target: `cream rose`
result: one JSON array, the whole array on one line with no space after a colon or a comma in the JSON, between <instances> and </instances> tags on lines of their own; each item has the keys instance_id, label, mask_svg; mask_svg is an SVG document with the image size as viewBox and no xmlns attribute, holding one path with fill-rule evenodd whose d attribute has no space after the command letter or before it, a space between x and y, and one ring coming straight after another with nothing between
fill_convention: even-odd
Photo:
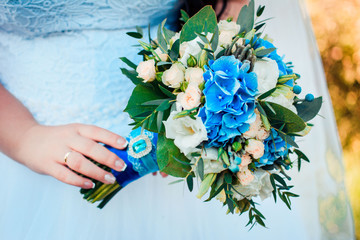
<instances>
[{"instance_id":1,"label":"cream rose","mask_svg":"<svg viewBox=\"0 0 360 240\"><path fill-rule=\"evenodd\" d=\"M256 137L258 132L261 127L262 123L261 117L259 112L256 108L255 110L256 118L254 122L250 124L250 127L248 131L247 131L243 134L244 138L248 139L250 138L254 138Z\"/></svg>"},{"instance_id":2,"label":"cream rose","mask_svg":"<svg viewBox=\"0 0 360 240\"><path fill-rule=\"evenodd\" d=\"M172 88L179 88L181 83L184 81L184 73L185 69L183 65L180 63L174 63L168 70L164 71L164 72L162 76L162 82L166 85Z\"/></svg>"},{"instance_id":3,"label":"cream rose","mask_svg":"<svg viewBox=\"0 0 360 240\"><path fill-rule=\"evenodd\" d=\"M155 64L155 60L153 59L145 61L141 62L140 62L136 69L137 74L138 72L138 77L143 79L144 81L142 82L151 82L155 80L156 75Z\"/></svg>"},{"instance_id":4,"label":"cream rose","mask_svg":"<svg viewBox=\"0 0 360 240\"><path fill-rule=\"evenodd\" d=\"M240 170L243 170L248 167L248 165L252 162L251 158L249 154L245 154L241 156L241 164L239 165L238 166Z\"/></svg>"},{"instance_id":5,"label":"cream rose","mask_svg":"<svg viewBox=\"0 0 360 240\"><path fill-rule=\"evenodd\" d=\"M270 174L266 171L261 169L257 169L253 174L254 178L248 185L244 185L240 184L234 185L234 188L238 191L234 191L234 195L233 195L237 200L241 200L245 197L249 199L250 199L254 196L260 196L261 200L263 200L271 196L271 194L273 190L273 188L270 181ZM243 193L241 194L243 195L238 194L237 192Z\"/></svg>"},{"instance_id":6,"label":"cream rose","mask_svg":"<svg viewBox=\"0 0 360 240\"><path fill-rule=\"evenodd\" d=\"M202 83L204 82L203 73L203 69L195 67L190 67L186 69L185 74L185 80L191 84L193 83L197 85L198 86Z\"/></svg>"},{"instance_id":7,"label":"cream rose","mask_svg":"<svg viewBox=\"0 0 360 240\"><path fill-rule=\"evenodd\" d=\"M182 92L177 95L177 100L183 108L184 110L188 110L196 107L200 105L201 101L201 92L197 85L193 84L189 84L185 92Z\"/></svg>"},{"instance_id":8,"label":"cream rose","mask_svg":"<svg viewBox=\"0 0 360 240\"><path fill-rule=\"evenodd\" d=\"M227 20L220 20L218 24L219 30L220 33L225 31L231 33L233 37L234 36L239 33L240 29L240 25L233 21L228 22Z\"/></svg>"},{"instance_id":9,"label":"cream rose","mask_svg":"<svg viewBox=\"0 0 360 240\"><path fill-rule=\"evenodd\" d=\"M254 69L253 72L255 72L257 76L258 84L258 90L260 94L266 92L275 87L276 87L277 81L279 77L279 71L277 63L273 60L268 58L262 58L261 60L257 60L254 65Z\"/></svg>"},{"instance_id":10,"label":"cream rose","mask_svg":"<svg viewBox=\"0 0 360 240\"><path fill-rule=\"evenodd\" d=\"M154 50L156 54L160 57L161 61L167 61L168 55L162 52L160 48L157 48Z\"/></svg>"},{"instance_id":11,"label":"cream rose","mask_svg":"<svg viewBox=\"0 0 360 240\"><path fill-rule=\"evenodd\" d=\"M245 151L250 154L256 159L257 159L261 158L264 154L264 145L261 141L253 139L249 139L248 142L248 143L245 148Z\"/></svg>"},{"instance_id":12,"label":"cream rose","mask_svg":"<svg viewBox=\"0 0 360 240\"><path fill-rule=\"evenodd\" d=\"M166 137L170 139L174 139L174 143L180 150L180 151L186 155L190 154L189 153L197 151L196 148L200 143L207 140L207 132L205 127L200 117L194 117L197 119L193 119L187 116L175 119L174 120L174 116L180 111L173 111L167 120L163 122L165 127Z\"/></svg>"},{"instance_id":13,"label":"cream rose","mask_svg":"<svg viewBox=\"0 0 360 240\"><path fill-rule=\"evenodd\" d=\"M233 36L231 32L226 31L219 33L219 45L222 46L226 47L227 46L231 44Z\"/></svg>"},{"instance_id":14,"label":"cream rose","mask_svg":"<svg viewBox=\"0 0 360 240\"><path fill-rule=\"evenodd\" d=\"M226 169L226 168L223 167L223 163L219 160L218 159L218 149L216 148L206 148L206 150L201 152L201 158L203 159L204 167L204 174L213 173L219 173ZM197 160L197 158L192 158L191 163L193 163L194 164ZM195 171L194 171L195 173L197 172Z\"/></svg>"},{"instance_id":15,"label":"cream rose","mask_svg":"<svg viewBox=\"0 0 360 240\"><path fill-rule=\"evenodd\" d=\"M241 185L245 186L250 184L254 179L254 176L248 168L247 167L243 170L241 170L238 172L236 174L241 184Z\"/></svg>"}]
</instances>

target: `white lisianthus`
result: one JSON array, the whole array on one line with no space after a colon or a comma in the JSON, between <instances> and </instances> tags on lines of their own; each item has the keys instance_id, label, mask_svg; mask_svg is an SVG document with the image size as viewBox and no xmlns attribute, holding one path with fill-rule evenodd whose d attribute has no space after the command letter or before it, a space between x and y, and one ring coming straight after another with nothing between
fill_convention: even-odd
<instances>
[{"instance_id":1,"label":"white lisianthus","mask_svg":"<svg viewBox=\"0 0 360 240\"><path fill-rule=\"evenodd\" d=\"M168 70L164 71L163 75L162 76L162 81L165 85L170 87L173 88L179 88L181 83L184 81L184 75L185 67L180 63L174 63Z\"/></svg>"},{"instance_id":2,"label":"white lisianthus","mask_svg":"<svg viewBox=\"0 0 360 240\"><path fill-rule=\"evenodd\" d=\"M219 160L218 159L218 149L216 148L206 148L206 150L201 153L201 158L203 159L204 167L204 174L215 173L219 173L227 169L223 167L223 163ZM194 164L197 160L197 158L192 157L190 162ZM195 173L197 172L195 171L194 171Z\"/></svg>"},{"instance_id":3,"label":"white lisianthus","mask_svg":"<svg viewBox=\"0 0 360 240\"><path fill-rule=\"evenodd\" d=\"M229 32L234 36L239 33L240 29L240 25L233 21L228 22L227 20L220 20L218 24L219 30L219 32L223 32L225 31Z\"/></svg>"},{"instance_id":4,"label":"white lisianthus","mask_svg":"<svg viewBox=\"0 0 360 240\"><path fill-rule=\"evenodd\" d=\"M138 72L138 77L143 79L145 83L146 82L151 82L155 80L156 75L155 64L155 60L153 59L151 59L146 61L140 62L136 69L137 74Z\"/></svg>"},{"instance_id":5,"label":"white lisianthus","mask_svg":"<svg viewBox=\"0 0 360 240\"><path fill-rule=\"evenodd\" d=\"M161 61L166 61L168 57L168 55L162 52L160 48L157 48L154 50L156 54L160 57Z\"/></svg>"},{"instance_id":6,"label":"white lisianthus","mask_svg":"<svg viewBox=\"0 0 360 240\"><path fill-rule=\"evenodd\" d=\"M199 106L201 102L201 92L197 85L195 84L190 83L185 91L186 92L182 92L177 95L177 102L180 103L180 104L184 110L188 110Z\"/></svg>"},{"instance_id":7,"label":"white lisianthus","mask_svg":"<svg viewBox=\"0 0 360 240\"><path fill-rule=\"evenodd\" d=\"M197 85L198 86L202 83L204 82L203 74L204 72L202 68L194 67L190 67L186 69L185 74L185 80L191 84L193 83Z\"/></svg>"},{"instance_id":8,"label":"white lisianthus","mask_svg":"<svg viewBox=\"0 0 360 240\"><path fill-rule=\"evenodd\" d=\"M245 151L251 155L256 159L257 159L261 158L264 154L264 145L262 141L257 140L253 139L249 139L248 142L248 143L245 148Z\"/></svg>"},{"instance_id":9,"label":"white lisianthus","mask_svg":"<svg viewBox=\"0 0 360 240\"><path fill-rule=\"evenodd\" d=\"M281 94L277 94L276 96L270 96L265 99L266 101L275 103L280 105L286 108L287 108L296 114L297 114L297 111L294 105L293 104L293 99L289 99L285 97L285 96Z\"/></svg>"},{"instance_id":10,"label":"white lisianthus","mask_svg":"<svg viewBox=\"0 0 360 240\"><path fill-rule=\"evenodd\" d=\"M273 190L273 188L270 181L270 174L266 171L261 169L257 169L253 174L254 178L248 185L244 185L238 184L234 185L235 190L233 196L238 200L242 200L244 196L249 199L254 196L260 196L261 200L263 200L271 196L271 194ZM237 193L238 192L239 192L243 194L243 196Z\"/></svg>"},{"instance_id":11,"label":"white lisianthus","mask_svg":"<svg viewBox=\"0 0 360 240\"><path fill-rule=\"evenodd\" d=\"M167 120L163 122L165 127L166 137L170 139L174 139L174 143L180 150L180 151L186 155L190 154L189 153L197 151L196 148L202 142L207 140L207 132L205 127L201 119L197 116L193 119L187 116L175 119L174 120L174 116L180 112L178 111L173 111Z\"/></svg>"},{"instance_id":12,"label":"white lisianthus","mask_svg":"<svg viewBox=\"0 0 360 240\"><path fill-rule=\"evenodd\" d=\"M198 43L199 42L204 44L200 37L196 37L196 38L190 41L187 41L180 44L180 52L179 50L180 56L180 62L182 62L186 67L187 65L187 61L190 56L190 54L196 57L200 54L201 50L201 49ZM207 37L208 40L210 40L212 36L212 33L208 33L206 37Z\"/></svg>"},{"instance_id":13,"label":"white lisianthus","mask_svg":"<svg viewBox=\"0 0 360 240\"><path fill-rule=\"evenodd\" d=\"M255 72L257 76L258 84L258 90L260 94L264 93L275 87L276 87L277 81L279 77L279 71L277 63L273 60L268 58L262 58L261 60L257 60L254 65L254 69L253 72Z\"/></svg>"}]
</instances>

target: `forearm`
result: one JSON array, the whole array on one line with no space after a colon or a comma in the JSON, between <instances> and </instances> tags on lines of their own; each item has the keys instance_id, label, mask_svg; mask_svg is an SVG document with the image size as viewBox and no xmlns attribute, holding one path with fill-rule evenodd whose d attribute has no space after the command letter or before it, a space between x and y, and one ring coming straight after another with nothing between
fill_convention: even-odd
<instances>
[{"instance_id":1,"label":"forearm","mask_svg":"<svg viewBox=\"0 0 360 240\"><path fill-rule=\"evenodd\" d=\"M249 0L228 0L226 6L226 7L220 19L225 20L230 17L233 17L234 21L235 19L235 22L241 9L244 5L249 3ZM219 1L216 6L216 11L218 14L221 10L223 6L223 1Z\"/></svg>"},{"instance_id":2,"label":"forearm","mask_svg":"<svg viewBox=\"0 0 360 240\"><path fill-rule=\"evenodd\" d=\"M15 155L18 150L18 144L21 140L24 133L33 126L37 124L36 120L33 117L26 107L10 93L0 84L0 151L13 158L15 158Z\"/></svg>"}]
</instances>

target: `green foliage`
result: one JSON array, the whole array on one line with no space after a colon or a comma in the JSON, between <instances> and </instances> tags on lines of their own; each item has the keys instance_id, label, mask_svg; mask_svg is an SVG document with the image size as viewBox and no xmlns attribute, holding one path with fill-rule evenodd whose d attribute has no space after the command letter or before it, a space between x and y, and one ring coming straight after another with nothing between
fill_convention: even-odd
<instances>
[{"instance_id":1,"label":"green foliage","mask_svg":"<svg viewBox=\"0 0 360 240\"><path fill-rule=\"evenodd\" d=\"M295 105L296 108L299 116L306 122L311 120L317 115L321 108L322 104L322 97L317 97L319 98L316 98L311 102L304 101Z\"/></svg>"},{"instance_id":2,"label":"green foliage","mask_svg":"<svg viewBox=\"0 0 360 240\"><path fill-rule=\"evenodd\" d=\"M260 105L263 109L271 125L272 126L278 129L282 127L283 127L283 132L286 133L293 133L302 131L306 126L305 122L296 114L290 110L278 104L270 102L263 101L259 101Z\"/></svg>"},{"instance_id":3,"label":"green foliage","mask_svg":"<svg viewBox=\"0 0 360 240\"><path fill-rule=\"evenodd\" d=\"M185 11L181 9L180 12L181 10L181 19L179 20L181 20L185 23L189 20L189 16Z\"/></svg>"},{"instance_id":4,"label":"green foliage","mask_svg":"<svg viewBox=\"0 0 360 240\"><path fill-rule=\"evenodd\" d=\"M157 160L160 171L176 177L183 177L187 176L187 172L191 171L191 167L183 164L176 160L184 162L190 162L180 151L175 145L173 139L167 139L164 134L158 134L157 155Z\"/></svg>"},{"instance_id":5,"label":"green foliage","mask_svg":"<svg viewBox=\"0 0 360 240\"><path fill-rule=\"evenodd\" d=\"M192 192L193 188L193 177L190 175L189 174L186 178L187 185L190 192Z\"/></svg>"},{"instance_id":6,"label":"green foliage","mask_svg":"<svg viewBox=\"0 0 360 240\"><path fill-rule=\"evenodd\" d=\"M187 20L182 29L180 36L180 43L184 42L185 41L190 41L196 38L197 37L196 33L201 33L205 32L205 35L207 32L214 33L217 26L217 20L215 12L212 8L211 6L205 6L197 13L194 16Z\"/></svg>"},{"instance_id":7,"label":"green foliage","mask_svg":"<svg viewBox=\"0 0 360 240\"><path fill-rule=\"evenodd\" d=\"M250 1L249 5L245 5L241 10L240 12L237 20L237 24L238 24L241 26L240 33L246 33L252 30L254 26L254 25L255 5L254 0L250 0Z\"/></svg>"},{"instance_id":8,"label":"green foliage","mask_svg":"<svg viewBox=\"0 0 360 240\"><path fill-rule=\"evenodd\" d=\"M307 162L311 162L310 161L306 155L301 151L297 149L295 149L294 152L297 156L298 157L297 161L298 165L298 171L302 170L301 169L301 165L302 161L303 160Z\"/></svg>"},{"instance_id":9,"label":"green foliage","mask_svg":"<svg viewBox=\"0 0 360 240\"><path fill-rule=\"evenodd\" d=\"M256 49L255 52L256 57L261 58L265 57L266 56L272 52L276 50L276 48L270 48L266 49Z\"/></svg>"},{"instance_id":10,"label":"green foliage","mask_svg":"<svg viewBox=\"0 0 360 240\"><path fill-rule=\"evenodd\" d=\"M283 178L277 174L274 173L270 175L270 181L274 190L273 189L273 193L274 199L276 203L277 196L284 202L289 209L291 209L291 202L290 197L299 197L299 195L289 192L289 190L294 186L288 186Z\"/></svg>"},{"instance_id":11,"label":"green foliage","mask_svg":"<svg viewBox=\"0 0 360 240\"><path fill-rule=\"evenodd\" d=\"M199 199L208 192L209 189L216 179L217 175L216 173L209 173L211 174L206 174L203 181L201 182L197 196Z\"/></svg>"}]
</instances>

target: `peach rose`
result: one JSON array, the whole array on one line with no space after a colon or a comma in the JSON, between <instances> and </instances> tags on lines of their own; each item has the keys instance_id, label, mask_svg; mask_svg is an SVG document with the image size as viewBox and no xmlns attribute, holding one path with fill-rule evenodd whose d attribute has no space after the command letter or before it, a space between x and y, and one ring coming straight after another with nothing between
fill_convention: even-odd
<instances>
[{"instance_id":1,"label":"peach rose","mask_svg":"<svg viewBox=\"0 0 360 240\"><path fill-rule=\"evenodd\" d=\"M146 61L140 62L136 69L137 74L138 72L138 77L143 79L144 81L142 82L151 82L155 80L156 75L155 64L155 60L153 59L151 59Z\"/></svg>"},{"instance_id":2,"label":"peach rose","mask_svg":"<svg viewBox=\"0 0 360 240\"><path fill-rule=\"evenodd\" d=\"M255 110L256 118L254 122L250 124L250 126L249 130L244 133L243 136L247 139L251 138L255 138L257 135L257 134L261 127L262 123L262 122L259 111L256 108Z\"/></svg>"},{"instance_id":3,"label":"peach rose","mask_svg":"<svg viewBox=\"0 0 360 240\"><path fill-rule=\"evenodd\" d=\"M184 110L188 110L196 107L200 105L201 101L201 92L197 85L193 84L189 84L185 92L182 92L177 95L177 102L182 106Z\"/></svg>"},{"instance_id":4,"label":"peach rose","mask_svg":"<svg viewBox=\"0 0 360 240\"><path fill-rule=\"evenodd\" d=\"M239 165L238 166L240 170L242 170L246 168L247 168L248 165L252 162L251 158L249 154L245 154L241 156L241 164Z\"/></svg>"},{"instance_id":5,"label":"peach rose","mask_svg":"<svg viewBox=\"0 0 360 240\"><path fill-rule=\"evenodd\" d=\"M244 169L246 170L242 170L236 173L237 176L240 181L241 184L245 186L250 184L254 179L254 176L248 168Z\"/></svg>"},{"instance_id":6,"label":"peach rose","mask_svg":"<svg viewBox=\"0 0 360 240\"><path fill-rule=\"evenodd\" d=\"M161 61L166 61L168 57L168 55L162 52L160 48L157 48L154 50L156 54L160 57Z\"/></svg>"},{"instance_id":7,"label":"peach rose","mask_svg":"<svg viewBox=\"0 0 360 240\"><path fill-rule=\"evenodd\" d=\"M270 136L270 132L266 130L266 129L262 127L262 128L259 129L256 134L256 139L260 140L264 140Z\"/></svg>"},{"instance_id":8,"label":"peach rose","mask_svg":"<svg viewBox=\"0 0 360 240\"><path fill-rule=\"evenodd\" d=\"M253 139L249 139L248 142L248 143L245 148L245 151L250 154L256 159L257 159L261 158L264 154L264 145L261 141Z\"/></svg>"}]
</instances>

